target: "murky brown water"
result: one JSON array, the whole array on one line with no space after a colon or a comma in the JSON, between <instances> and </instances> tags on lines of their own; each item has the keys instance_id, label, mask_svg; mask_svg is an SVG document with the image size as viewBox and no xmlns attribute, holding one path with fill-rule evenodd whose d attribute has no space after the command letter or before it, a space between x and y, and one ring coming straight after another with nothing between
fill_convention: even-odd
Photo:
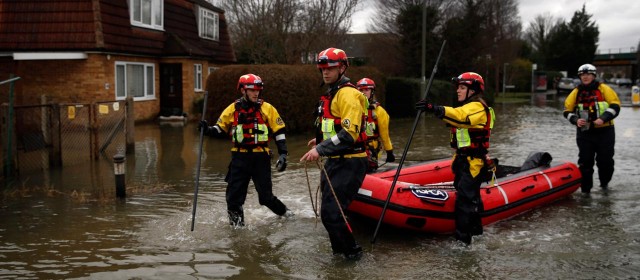
<instances>
[{"instance_id":1,"label":"murky brown water","mask_svg":"<svg viewBox=\"0 0 640 280\"><path fill-rule=\"evenodd\" d=\"M127 184L139 187L164 185L167 190L150 193L130 193L126 201L84 202L72 196L73 191L87 192L90 197L113 196L112 170L108 164L99 164L90 173L82 166L47 176L50 184L65 195L48 196L35 193L29 197L5 199L0 205L0 279L220 279L388 279L392 278L531 279L591 279L640 277L640 155L640 109L625 107L616 121L616 170L608 196L597 190L587 199L576 193L567 199L485 228L485 233L468 248L458 245L452 237L406 232L383 226L373 247L369 244L376 221L353 220L354 232L366 251L361 261L351 262L332 256L327 235L320 222L314 219L306 177L308 173L314 192L317 185L319 170L314 166L306 167L296 161L306 150L307 135L289 135L290 163L286 172L274 174L274 193L297 214L291 219L280 218L258 205L256 193L252 190L245 205L247 228L235 230L228 226L225 210L223 178L230 158L227 141L206 139L201 175L195 231L190 231L198 135L193 124L183 127L148 125L136 127L136 157L128 157ZM562 116L561 103L536 100L533 105L496 105L497 120L492 139L492 154L501 159L501 163L519 165L531 151L549 151L556 160L577 161L574 130ZM407 156L408 162L450 156L447 131L439 120L423 117ZM405 144L414 119L393 120L391 133L398 158ZM40 182L34 177L26 185Z\"/></svg>"}]
</instances>

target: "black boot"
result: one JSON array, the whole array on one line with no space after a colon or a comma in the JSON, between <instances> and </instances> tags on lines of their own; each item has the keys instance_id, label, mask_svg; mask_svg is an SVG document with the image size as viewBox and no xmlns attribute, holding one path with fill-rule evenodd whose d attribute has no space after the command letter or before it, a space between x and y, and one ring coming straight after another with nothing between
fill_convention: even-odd
<instances>
[{"instance_id":1,"label":"black boot","mask_svg":"<svg viewBox=\"0 0 640 280\"><path fill-rule=\"evenodd\" d=\"M287 208L278 198L274 196L270 201L263 204L264 205L277 215L282 217L286 213L288 209Z\"/></svg>"},{"instance_id":2,"label":"black boot","mask_svg":"<svg viewBox=\"0 0 640 280\"><path fill-rule=\"evenodd\" d=\"M482 225L478 225L480 226L475 226L472 231L472 235L483 235L483 229Z\"/></svg>"},{"instance_id":3,"label":"black boot","mask_svg":"<svg viewBox=\"0 0 640 280\"><path fill-rule=\"evenodd\" d=\"M468 233L463 233L459 231L456 230L455 235L456 240L458 240L466 244L466 245L470 245L472 241L472 235Z\"/></svg>"},{"instance_id":4,"label":"black boot","mask_svg":"<svg viewBox=\"0 0 640 280\"><path fill-rule=\"evenodd\" d=\"M228 210L229 221L231 226L236 227L244 227L244 216L242 211L232 211Z\"/></svg>"},{"instance_id":5,"label":"black boot","mask_svg":"<svg viewBox=\"0 0 640 280\"><path fill-rule=\"evenodd\" d=\"M352 248L348 250L344 253L345 258L349 260L358 260L362 257L363 253L362 247L356 244L355 247Z\"/></svg>"}]
</instances>

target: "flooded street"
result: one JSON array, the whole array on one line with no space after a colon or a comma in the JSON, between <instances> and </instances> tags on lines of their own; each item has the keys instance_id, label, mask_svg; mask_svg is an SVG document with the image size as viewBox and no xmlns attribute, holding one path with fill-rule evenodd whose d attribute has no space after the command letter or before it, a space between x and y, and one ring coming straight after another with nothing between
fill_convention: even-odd
<instances>
[{"instance_id":1,"label":"flooded street","mask_svg":"<svg viewBox=\"0 0 640 280\"><path fill-rule=\"evenodd\" d=\"M66 170L47 179L52 188L63 195L33 194L25 197L7 198L0 203L0 279L381 279L575 279L640 278L640 112L640 108L623 107L616 121L615 173L607 194L596 186L589 198L576 193L566 199L486 227L484 236L476 237L471 247L463 247L451 236L409 232L383 226L374 245L370 244L376 221L353 218L353 231L366 253L360 261L353 262L332 256L328 236L319 219L315 220L309 192L315 193L319 180L318 166L300 164L298 160L307 150L306 143L312 135L287 135L290 162L286 171L273 173L274 192L296 215L292 218L281 218L260 205L252 184L245 204L246 228L234 229L228 225L224 195L226 185L224 179L230 158L229 141L205 138L195 230L190 230L198 145L197 125L178 126L151 124L136 126L136 154L127 158L127 187L158 189L150 192L129 192L126 201L79 199L72 194L83 191L93 197L114 196L111 165L100 163L98 178L87 178L86 165ZM562 115L562 100L544 101L544 95L527 104L495 104L497 119L491 141L491 155L500 159L501 164L520 165L531 151L548 151L553 157L553 161L577 161L575 130ZM448 129L437 118L423 116L408 153L406 164L450 156ZM391 135L398 161L413 125L414 119L392 119ZM22 184L43 184L35 178Z\"/></svg>"}]
</instances>

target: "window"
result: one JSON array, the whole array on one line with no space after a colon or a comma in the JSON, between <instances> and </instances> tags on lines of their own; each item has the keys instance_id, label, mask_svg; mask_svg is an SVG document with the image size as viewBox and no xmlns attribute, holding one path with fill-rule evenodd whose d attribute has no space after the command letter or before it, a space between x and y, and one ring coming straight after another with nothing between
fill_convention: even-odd
<instances>
[{"instance_id":1,"label":"window","mask_svg":"<svg viewBox=\"0 0 640 280\"><path fill-rule=\"evenodd\" d=\"M219 39L218 16L218 14L209 10L203 8L199 8L200 13L198 18L199 20L198 28L199 32L199 36L202 38L209 39L217 41Z\"/></svg>"},{"instance_id":2,"label":"window","mask_svg":"<svg viewBox=\"0 0 640 280\"><path fill-rule=\"evenodd\" d=\"M194 64L194 87L196 91L201 91L202 89L202 64Z\"/></svg>"},{"instance_id":3,"label":"window","mask_svg":"<svg viewBox=\"0 0 640 280\"><path fill-rule=\"evenodd\" d=\"M116 71L115 75L116 79L115 83L116 85L116 100L122 100L131 95L135 101L146 100L151 100L155 99L155 91L154 86L155 76L155 65L147 63L116 62Z\"/></svg>"},{"instance_id":4,"label":"window","mask_svg":"<svg viewBox=\"0 0 640 280\"><path fill-rule=\"evenodd\" d=\"M130 7L130 18L132 25L154 29L163 30L163 0L129 0Z\"/></svg>"}]
</instances>

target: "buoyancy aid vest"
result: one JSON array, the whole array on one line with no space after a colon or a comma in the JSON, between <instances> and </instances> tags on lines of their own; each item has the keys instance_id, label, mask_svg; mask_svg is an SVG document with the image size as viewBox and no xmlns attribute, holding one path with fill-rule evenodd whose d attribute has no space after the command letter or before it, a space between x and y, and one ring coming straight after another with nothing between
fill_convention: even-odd
<instances>
[{"instance_id":1,"label":"buoyancy aid vest","mask_svg":"<svg viewBox=\"0 0 640 280\"><path fill-rule=\"evenodd\" d=\"M365 132L367 137L367 141L369 141L374 140L379 138L378 120L376 112L375 111L376 107L380 104L376 101L374 101L369 107L367 110L367 116L366 121Z\"/></svg>"},{"instance_id":2,"label":"buoyancy aid vest","mask_svg":"<svg viewBox=\"0 0 640 280\"><path fill-rule=\"evenodd\" d=\"M354 88L356 88L352 83L346 82L339 85L325 94L321 95L317 113L316 125L318 132L316 138L316 142L319 143L334 136L343 129L341 125L342 119L331 114L331 103L333 98L340 88L347 86ZM367 138L365 130L361 128L358 137L353 145L353 149L344 154L360 153L366 150L365 145ZM366 124L367 118L363 112L361 124Z\"/></svg>"},{"instance_id":3,"label":"buoyancy aid vest","mask_svg":"<svg viewBox=\"0 0 640 280\"><path fill-rule=\"evenodd\" d=\"M495 114L493 108L489 107L481 101L485 111L487 120L483 128L459 128L451 127L451 147L457 149L457 153L469 156L480 157L485 156L488 152L490 136L495 119Z\"/></svg>"},{"instance_id":4,"label":"buoyancy aid vest","mask_svg":"<svg viewBox=\"0 0 640 280\"><path fill-rule=\"evenodd\" d=\"M237 147L248 149L252 149L258 147L267 147L269 138L269 127L260 110L263 101L259 99L254 106L248 106L247 102L239 98L235 103L235 108L233 124L230 132L233 144Z\"/></svg>"},{"instance_id":5,"label":"buoyancy aid vest","mask_svg":"<svg viewBox=\"0 0 640 280\"><path fill-rule=\"evenodd\" d=\"M590 122L599 118L609 107L609 103L605 101L602 93L596 85L596 88L591 90L587 88L579 87L578 89L578 93L576 96L576 114L579 116L584 116L584 111L587 111L588 119L586 120Z\"/></svg>"}]
</instances>

